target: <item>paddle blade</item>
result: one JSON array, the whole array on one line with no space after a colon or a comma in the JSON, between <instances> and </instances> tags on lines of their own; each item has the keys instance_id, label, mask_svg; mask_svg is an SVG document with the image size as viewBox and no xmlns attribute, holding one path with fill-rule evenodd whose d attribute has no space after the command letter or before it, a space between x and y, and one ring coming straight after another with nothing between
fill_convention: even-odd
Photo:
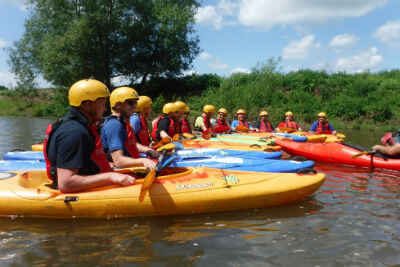
<instances>
[{"instance_id":1,"label":"paddle blade","mask_svg":"<svg viewBox=\"0 0 400 267\"><path fill-rule=\"evenodd\" d=\"M162 146L157 149L158 152L163 152L161 151L166 150L168 152L173 150L174 148L175 150L175 144L173 143L169 143L167 144Z\"/></svg>"},{"instance_id":2,"label":"paddle blade","mask_svg":"<svg viewBox=\"0 0 400 267\"><path fill-rule=\"evenodd\" d=\"M174 142L178 142L180 139L180 134L176 134L172 137L172 141Z\"/></svg>"},{"instance_id":3,"label":"paddle blade","mask_svg":"<svg viewBox=\"0 0 400 267\"><path fill-rule=\"evenodd\" d=\"M154 148L158 148L166 144L170 143L171 139L170 137L165 137L161 140L157 143L157 144L152 147Z\"/></svg>"},{"instance_id":4,"label":"paddle blade","mask_svg":"<svg viewBox=\"0 0 400 267\"><path fill-rule=\"evenodd\" d=\"M145 178L142 184L140 191L139 201L141 202L143 201L146 194L149 188L150 188L154 181L156 177L156 170L154 169L148 173Z\"/></svg>"},{"instance_id":5,"label":"paddle blade","mask_svg":"<svg viewBox=\"0 0 400 267\"><path fill-rule=\"evenodd\" d=\"M290 133L295 131L295 129L293 129L285 127L279 127L279 129L281 132L285 132Z\"/></svg>"},{"instance_id":6,"label":"paddle blade","mask_svg":"<svg viewBox=\"0 0 400 267\"><path fill-rule=\"evenodd\" d=\"M372 151L365 151L358 153L351 156L352 159L356 158L360 156L372 153Z\"/></svg>"},{"instance_id":7,"label":"paddle blade","mask_svg":"<svg viewBox=\"0 0 400 267\"><path fill-rule=\"evenodd\" d=\"M249 127L248 129L247 127L242 125L239 125L235 127L236 132L237 131L248 132L249 131Z\"/></svg>"}]
</instances>

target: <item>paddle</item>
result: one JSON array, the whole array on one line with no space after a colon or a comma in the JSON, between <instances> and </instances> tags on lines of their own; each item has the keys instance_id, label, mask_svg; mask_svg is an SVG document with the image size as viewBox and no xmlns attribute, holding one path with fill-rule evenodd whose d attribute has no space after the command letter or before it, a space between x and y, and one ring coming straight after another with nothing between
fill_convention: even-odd
<instances>
[{"instance_id":1,"label":"paddle","mask_svg":"<svg viewBox=\"0 0 400 267\"><path fill-rule=\"evenodd\" d=\"M285 127L279 127L279 129L281 132L285 132L290 133L295 131L295 129L293 129Z\"/></svg>"},{"instance_id":2,"label":"paddle","mask_svg":"<svg viewBox=\"0 0 400 267\"><path fill-rule=\"evenodd\" d=\"M158 142L158 143L153 146L154 150L156 148L158 148L162 146L171 142L171 138L169 137L164 137L163 139Z\"/></svg>"},{"instance_id":3,"label":"paddle","mask_svg":"<svg viewBox=\"0 0 400 267\"><path fill-rule=\"evenodd\" d=\"M146 173L148 172L146 168L144 167L128 167L130 168L114 169L113 172L121 173L125 174L126 173Z\"/></svg>"},{"instance_id":4,"label":"paddle","mask_svg":"<svg viewBox=\"0 0 400 267\"><path fill-rule=\"evenodd\" d=\"M163 149L160 156L155 169L151 170L146 176L143 182L140 190L139 201L142 202L148 190L153 183L159 171L161 171L161 165L167 150L165 149Z\"/></svg>"},{"instance_id":5,"label":"paddle","mask_svg":"<svg viewBox=\"0 0 400 267\"><path fill-rule=\"evenodd\" d=\"M249 131L249 127L248 129L247 127L242 125L239 125L235 127L235 130L239 132L241 131L242 132L248 132Z\"/></svg>"},{"instance_id":6,"label":"paddle","mask_svg":"<svg viewBox=\"0 0 400 267\"><path fill-rule=\"evenodd\" d=\"M351 156L352 159L359 157L363 155L369 154L373 154L377 152L371 151L364 151L359 153L358 153Z\"/></svg>"}]
</instances>

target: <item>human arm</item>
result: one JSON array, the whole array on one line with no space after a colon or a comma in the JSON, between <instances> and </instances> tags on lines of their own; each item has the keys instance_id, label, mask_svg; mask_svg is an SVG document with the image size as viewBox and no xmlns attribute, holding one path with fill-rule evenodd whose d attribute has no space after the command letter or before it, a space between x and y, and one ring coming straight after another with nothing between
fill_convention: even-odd
<instances>
[{"instance_id":1,"label":"human arm","mask_svg":"<svg viewBox=\"0 0 400 267\"><path fill-rule=\"evenodd\" d=\"M132 115L129 119L132 129L135 133L135 134L139 133L139 132L142 128L141 122L139 116L138 116L134 114L135 115Z\"/></svg>"},{"instance_id":2,"label":"human arm","mask_svg":"<svg viewBox=\"0 0 400 267\"><path fill-rule=\"evenodd\" d=\"M91 175L86 176L78 174L78 169L71 169L57 168L58 184L60 191L64 193L77 192L106 185L110 183L115 184L122 186L127 186L133 184L136 179L131 176L125 174L121 174L112 172L108 172Z\"/></svg>"},{"instance_id":3,"label":"human arm","mask_svg":"<svg viewBox=\"0 0 400 267\"><path fill-rule=\"evenodd\" d=\"M150 159L146 158L135 158L129 157L124 155L123 150L116 150L111 152L111 156L113 160L114 164L115 167L120 168L142 166L146 167L146 169L150 170L155 168L156 166L156 162Z\"/></svg>"},{"instance_id":4,"label":"human arm","mask_svg":"<svg viewBox=\"0 0 400 267\"><path fill-rule=\"evenodd\" d=\"M261 127L261 124L258 120L254 125L253 129L257 132L261 131L260 130L259 128Z\"/></svg>"},{"instance_id":5,"label":"human arm","mask_svg":"<svg viewBox=\"0 0 400 267\"><path fill-rule=\"evenodd\" d=\"M333 132L331 133L334 135L338 134L337 133L333 126L329 123L328 122L329 130Z\"/></svg>"},{"instance_id":6,"label":"human arm","mask_svg":"<svg viewBox=\"0 0 400 267\"><path fill-rule=\"evenodd\" d=\"M195 126L196 128L200 128L202 131L203 132L207 130L206 126L205 125L203 117L199 116L198 116L195 121Z\"/></svg>"},{"instance_id":7,"label":"human arm","mask_svg":"<svg viewBox=\"0 0 400 267\"><path fill-rule=\"evenodd\" d=\"M312 132L316 132L316 129L318 125L318 123L319 122L315 121L310 128L310 130L308 131Z\"/></svg>"},{"instance_id":8,"label":"human arm","mask_svg":"<svg viewBox=\"0 0 400 267\"><path fill-rule=\"evenodd\" d=\"M236 131L236 126L240 125L239 124L237 120L234 120L232 123L230 129L231 127L231 131Z\"/></svg>"},{"instance_id":9,"label":"human arm","mask_svg":"<svg viewBox=\"0 0 400 267\"><path fill-rule=\"evenodd\" d=\"M376 152L379 152L383 154L386 154L390 156L394 156L400 154L400 144L398 143L397 143L392 146L388 146L376 145L372 147L372 150Z\"/></svg>"}]
</instances>

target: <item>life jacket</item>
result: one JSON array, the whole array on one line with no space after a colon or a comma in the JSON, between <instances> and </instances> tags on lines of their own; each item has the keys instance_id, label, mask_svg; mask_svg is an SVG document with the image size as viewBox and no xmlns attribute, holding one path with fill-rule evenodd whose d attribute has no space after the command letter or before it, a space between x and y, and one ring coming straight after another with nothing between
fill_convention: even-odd
<instances>
[{"instance_id":1,"label":"life jacket","mask_svg":"<svg viewBox=\"0 0 400 267\"><path fill-rule=\"evenodd\" d=\"M176 128L174 120L170 118L166 115L165 114L160 116L159 117L155 123L155 127L153 129L152 134L153 140L157 140L158 139L157 137L158 123L160 119L168 118L170 122L168 130L168 135L172 138L175 134L179 132L178 128L177 130Z\"/></svg>"},{"instance_id":2,"label":"life jacket","mask_svg":"<svg viewBox=\"0 0 400 267\"><path fill-rule=\"evenodd\" d=\"M183 119L180 120L180 124L181 132L184 133L192 133L190 123L187 121L189 120Z\"/></svg>"},{"instance_id":3,"label":"life jacket","mask_svg":"<svg viewBox=\"0 0 400 267\"><path fill-rule=\"evenodd\" d=\"M318 125L316 129L316 132L320 134L324 133L325 134L330 134L333 132L329 130L329 124L326 120L324 123L322 123L319 121L318 120Z\"/></svg>"},{"instance_id":4,"label":"life jacket","mask_svg":"<svg viewBox=\"0 0 400 267\"><path fill-rule=\"evenodd\" d=\"M150 145L150 139L148 130L147 123L146 119L144 117L140 116L141 128L141 129L136 135L137 139L141 145L148 146Z\"/></svg>"},{"instance_id":5,"label":"life jacket","mask_svg":"<svg viewBox=\"0 0 400 267\"><path fill-rule=\"evenodd\" d=\"M67 121L71 120L75 120L83 125L74 115L68 114L68 115L58 120L54 123L48 125L46 131L46 136L43 143L43 151L46 164L46 170L48 178L53 181L53 185L58 186L57 173L57 166L50 161L48 157L48 146L49 142L53 135L60 126ZM95 124L93 124L87 129L95 139L95 146L90 156L91 160L96 163L99 168L101 173L106 172L110 172L111 168L106 155L103 149L102 143Z\"/></svg>"},{"instance_id":6,"label":"life jacket","mask_svg":"<svg viewBox=\"0 0 400 267\"><path fill-rule=\"evenodd\" d=\"M205 126L207 128L206 132L209 128L210 129L212 130L212 125L209 118L208 119L206 115L202 115Z\"/></svg>"},{"instance_id":7,"label":"life jacket","mask_svg":"<svg viewBox=\"0 0 400 267\"><path fill-rule=\"evenodd\" d=\"M213 133L221 133L229 131L230 129L227 125L226 119L220 120L221 119L217 119L217 123L213 131Z\"/></svg>"},{"instance_id":8,"label":"life jacket","mask_svg":"<svg viewBox=\"0 0 400 267\"><path fill-rule=\"evenodd\" d=\"M261 125L260 126L260 132L272 132L272 127L270 123L268 122L264 123L266 122L260 121Z\"/></svg>"},{"instance_id":9,"label":"life jacket","mask_svg":"<svg viewBox=\"0 0 400 267\"><path fill-rule=\"evenodd\" d=\"M297 130L299 129L299 125L294 121L290 121L292 122L285 121L284 123L286 124L286 128Z\"/></svg>"},{"instance_id":10,"label":"life jacket","mask_svg":"<svg viewBox=\"0 0 400 267\"><path fill-rule=\"evenodd\" d=\"M245 119L245 121L238 120L239 125L244 126L248 128L250 128L248 123Z\"/></svg>"},{"instance_id":11,"label":"life jacket","mask_svg":"<svg viewBox=\"0 0 400 267\"><path fill-rule=\"evenodd\" d=\"M124 121L117 117L113 115L109 115L106 119L104 123L111 119L115 119L125 126L126 132L127 134L127 138L124 143L124 155L129 156L133 158L139 158L140 156L137 147L137 140L134 132L129 120ZM109 151L105 151L109 154L109 159L112 160L112 158Z\"/></svg>"},{"instance_id":12,"label":"life jacket","mask_svg":"<svg viewBox=\"0 0 400 267\"><path fill-rule=\"evenodd\" d=\"M399 132L397 131L395 132L389 132L385 133L385 134L381 139L381 143L385 146L391 146L395 144L395 143L399 143Z\"/></svg>"}]
</instances>

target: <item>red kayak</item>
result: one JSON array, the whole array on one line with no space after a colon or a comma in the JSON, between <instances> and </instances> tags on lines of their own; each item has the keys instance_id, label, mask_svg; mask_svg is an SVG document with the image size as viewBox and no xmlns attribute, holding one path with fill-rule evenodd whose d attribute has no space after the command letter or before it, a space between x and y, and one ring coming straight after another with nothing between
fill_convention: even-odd
<instances>
[{"instance_id":1,"label":"red kayak","mask_svg":"<svg viewBox=\"0 0 400 267\"><path fill-rule=\"evenodd\" d=\"M381 157L370 155L362 155L358 157L350 158L354 155L358 154L363 151L348 145L340 143L317 143L299 142L295 142L288 140L284 140L276 139L276 145L280 146L288 153L293 156L302 156L308 159L316 161L332 163L343 164L366 167L400 170L400 159L385 159Z\"/></svg>"}]
</instances>

